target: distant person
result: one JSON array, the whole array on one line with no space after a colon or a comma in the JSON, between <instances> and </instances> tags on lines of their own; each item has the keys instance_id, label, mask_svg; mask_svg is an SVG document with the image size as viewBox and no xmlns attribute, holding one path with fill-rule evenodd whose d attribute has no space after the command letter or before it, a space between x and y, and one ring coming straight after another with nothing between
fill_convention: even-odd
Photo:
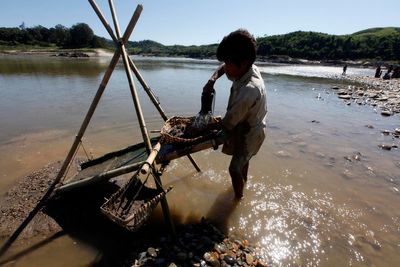
<instances>
[{"instance_id":1,"label":"distant person","mask_svg":"<svg viewBox=\"0 0 400 267\"><path fill-rule=\"evenodd\" d=\"M393 68L393 65L390 65L387 71L388 73L392 72Z\"/></svg>"},{"instance_id":2,"label":"distant person","mask_svg":"<svg viewBox=\"0 0 400 267\"><path fill-rule=\"evenodd\" d=\"M395 67L391 76L392 80L394 78L400 78L400 66L397 66L396 69Z\"/></svg>"},{"instance_id":3,"label":"distant person","mask_svg":"<svg viewBox=\"0 0 400 267\"><path fill-rule=\"evenodd\" d=\"M380 78L382 74L381 66L379 65L376 70L375 74L375 78Z\"/></svg>"},{"instance_id":4,"label":"distant person","mask_svg":"<svg viewBox=\"0 0 400 267\"><path fill-rule=\"evenodd\" d=\"M386 80L387 80L391 79L391 75L389 71L388 71L384 74L383 79Z\"/></svg>"},{"instance_id":5,"label":"distant person","mask_svg":"<svg viewBox=\"0 0 400 267\"><path fill-rule=\"evenodd\" d=\"M217 60L224 62L217 69L203 88L203 92L212 92L215 81L224 74L233 82L230 90L230 94L226 113L221 122L210 126L210 128L216 128L221 127L228 134L228 139L223 146L222 152L232 156L229 168L232 184L236 198L239 199L243 197L243 191L247 178L250 159L258 152L265 138L266 121L267 109L265 84L258 68L254 64L256 56L256 40L247 30L239 29L224 37L217 49Z\"/></svg>"},{"instance_id":6,"label":"distant person","mask_svg":"<svg viewBox=\"0 0 400 267\"><path fill-rule=\"evenodd\" d=\"M343 72L342 75L346 75L347 68L347 64L345 64L343 68Z\"/></svg>"}]
</instances>

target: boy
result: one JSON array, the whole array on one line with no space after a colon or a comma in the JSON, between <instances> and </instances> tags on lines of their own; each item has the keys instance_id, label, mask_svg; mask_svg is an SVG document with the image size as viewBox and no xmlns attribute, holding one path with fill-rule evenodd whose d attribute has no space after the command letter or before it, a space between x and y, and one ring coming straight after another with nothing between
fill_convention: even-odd
<instances>
[{"instance_id":1,"label":"boy","mask_svg":"<svg viewBox=\"0 0 400 267\"><path fill-rule=\"evenodd\" d=\"M265 138L266 118L267 111L266 100L266 92L264 82L258 69L254 64L256 56L256 40L247 30L239 29L224 37L217 49L217 58L224 63L218 67L203 89L204 94L212 91L215 81L224 74L233 82L229 99L226 113L219 126L223 128L228 134L229 138L224 144L222 152L232 156L229 168L229 170L236 199L242 198L244 185L247 179L250 158L257 153Z\"/></svg>"}]
</instances>

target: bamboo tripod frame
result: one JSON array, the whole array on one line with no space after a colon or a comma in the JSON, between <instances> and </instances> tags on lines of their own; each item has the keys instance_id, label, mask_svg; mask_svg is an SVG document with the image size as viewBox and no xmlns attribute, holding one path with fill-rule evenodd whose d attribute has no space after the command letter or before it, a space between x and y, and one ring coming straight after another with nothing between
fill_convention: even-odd
<instances>
[{"instance_id":1,"label":"bamboo tripod frame","mask_svg":"<svg viewBox=\"0 0 400 267\"><path fill-rule=\"evenodd\" d=\"M84 134L97 106L113 72L121 56L122 56L123 62L127 76L130 90L134 104L142 135L149 156L153 149L150 140L143 115L139 99L133 79L132 72L133 72L154 105L157 109L164 121L168 119L159 102L141 75L133 62L126 52L125 46L138 20L143 9L143 5L138 5L129 22L123 35L121 36L120 30L113 2L112 0L108 0L110 9L112 16L115 30L115 34L94 0L88 0L95 12L110 35L117 47L97 91L86 115L71 147L55 179L36 206L3 245L0 249L0 257L4 254L24 229L42 208L53 192L56 187L64 176L78 148ZM168 204L166 198L162 198L161 202L164 218L172 233L175 238L175 230L170 216ZM157 187L162 190L162 185L160 177L161 172L157 170L154 162L142 165L147 167L141 170L145 173L150 164L155 171L153 172ZM189 159L198 172L200 169L192 157L188 155Z\"/></svg>"}]
</instances>

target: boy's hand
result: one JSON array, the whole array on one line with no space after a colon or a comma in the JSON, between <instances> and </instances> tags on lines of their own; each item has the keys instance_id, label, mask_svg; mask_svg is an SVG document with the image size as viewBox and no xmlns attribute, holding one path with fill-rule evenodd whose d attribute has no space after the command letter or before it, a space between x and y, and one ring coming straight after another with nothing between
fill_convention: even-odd
<instances>
[{"instance_id":1,"label":"boy's hand","mask_svg":"<svg viewBox=\"0 0 400 267\"><path fill-rule=\"evenodd\" d=\"M207 93L209 94L213 92L214 91L214 87L215 81L211 80L209 80L203 88L203 93Z\"/></svg>"}]
</instances>

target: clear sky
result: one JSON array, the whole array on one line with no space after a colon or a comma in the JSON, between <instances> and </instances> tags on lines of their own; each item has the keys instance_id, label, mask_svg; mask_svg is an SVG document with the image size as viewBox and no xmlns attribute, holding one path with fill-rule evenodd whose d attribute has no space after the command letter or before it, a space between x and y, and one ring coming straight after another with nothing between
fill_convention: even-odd
<instances>
[{"instance_id":1,"label":"clear sky","mask_svg":"<svg viewBox=\"0 0 400 267\"><path fill-rule=\"evenodd\" d=\"M347 34L373 27L400 26L400 0L381 0L377 1L355 0L288 0L284 1L254 0L143 0L114 0L121 28L124 30L138 3L142 4L144 9L130 40L135 41L150 39L166 45L178 44L187 45L196 45L217 43L228 33L239 28L246 28L257 37L268 35L282 34L298 30L322 32L332 34ZM41 25L49 28L59 24L69 27L76 23L83 22L88 24L97 35L109 38L108 34L103 27L87 0L0 0L0 27L18 27L23 21L27 27ZM96 0L106 17L111 25L112 23L107 0Z\"/></svg>"}]
</instances>

